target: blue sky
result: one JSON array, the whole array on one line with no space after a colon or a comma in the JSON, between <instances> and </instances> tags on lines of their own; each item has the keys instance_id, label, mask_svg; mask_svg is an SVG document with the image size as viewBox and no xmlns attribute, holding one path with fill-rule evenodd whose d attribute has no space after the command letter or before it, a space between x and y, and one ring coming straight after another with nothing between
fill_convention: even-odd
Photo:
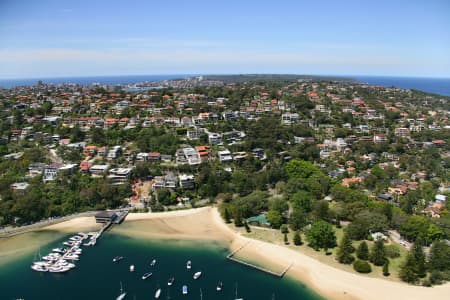
<instances>
[{"instance_id":1,"label":"blue sky","mask_svg":"<svg viewBox=\"0 0 450 300\"><path fill-rule=\"evenodd\" d=\"M60 77L71 76L152 74L273 73L319 74L328 75L362 75L450 77L450 0L409 1L398 0L360 1L306 1L302 0L254 1L198 1L194 0L148 1L87 1L43 0L37 1L15 0L0 0L0 78Z\"/></svg>"}]
</instances>

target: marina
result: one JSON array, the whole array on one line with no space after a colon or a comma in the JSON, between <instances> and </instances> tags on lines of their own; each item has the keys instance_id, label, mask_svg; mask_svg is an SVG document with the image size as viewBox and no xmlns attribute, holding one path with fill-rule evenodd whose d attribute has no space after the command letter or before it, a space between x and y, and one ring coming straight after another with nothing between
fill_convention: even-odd
<instances>
[{"instance_id":1,"label":"marina","mask_svg":"<svg viewBox=\"0 0 450 300\"><path fill-rule=\"evenodd\" d=\"M108 229L114 224L121 224L129 212L125 210L126 211L106 211L98 212L95 216L97 222L104 224L98 232L90 232L88 233L80 232L70 237L65 241L61 243L69 248L61 248L57 247L52 249L52 252L45 256L41 257L39 252L39 261L34 259L31 269L38 272L63 273L73 269L77 266L73 263L80 260L80 257L83 251L81 246L87 247L96 245L97 241L107 229ZM113 262L120 261L124 257L114 257Z\"/></svg>"}]
</instances>

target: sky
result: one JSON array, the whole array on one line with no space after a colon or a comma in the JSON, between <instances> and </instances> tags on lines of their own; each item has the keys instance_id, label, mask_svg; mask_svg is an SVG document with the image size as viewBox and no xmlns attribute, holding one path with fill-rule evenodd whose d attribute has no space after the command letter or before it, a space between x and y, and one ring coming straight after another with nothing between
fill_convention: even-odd
<instances>
[{"instance_id":1,"label":"sky","mask_svg":"<svg viewBox=\"0 0 450 300\"><path fill-rule=\"evenodd\" d=\"M275 73L330 75L361 75L439 77L450 77L450 0L399 0L355 1L351 0L329 1L279 0L275 1L231 0L221 1L185 0L147 1L83 0L0 0L0 78L37 78L106 75Z\"/></svg>"}]
</instances>

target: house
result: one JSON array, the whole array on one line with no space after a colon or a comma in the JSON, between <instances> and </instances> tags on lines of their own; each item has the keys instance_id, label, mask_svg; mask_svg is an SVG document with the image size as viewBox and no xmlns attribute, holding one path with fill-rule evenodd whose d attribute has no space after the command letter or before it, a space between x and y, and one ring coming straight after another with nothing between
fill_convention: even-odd
<instances>
[{"instance_id":1,"label":"house","mask_svg":"<svg viewBox=\"0 0 450 300\"><path fill-rule=\"evenodd\" d=\"M80 162L79 168L81 172L85 173L89 172L90 168L92 167L92 163L88 161L84 161Z\"/></svg>"},{"instance_id":2,"label":"house","mask_svg":"<svg viewBox=\"0 0 450 300\"><path fill-rule=\"evenodd\" d=\"M109 165L107 164L103 164L105 165L92 165L89 170L92 175L95 176L102 176L106 173L109 168Z\"/></svg>"},{"instance_id":3,"label":"house","mask_svg":"<svg viewBox=\"0 0 450 300\"><path fill-rule=\"evenodd\" d=\"M218 145L222 144L222 135L217 133L209 133L208 136L209 143L212 145Z\"/></svg>"},{"instance_id":4,"label":"house","mask_svg":"<svg viewBox=\"0 0 450 300\"><path fill-rule=\"evenodd\" d=\"M200 128L190 128L189 130L188 128L186 135L187 133L187 139L192 140L197 140L201 137L200 136L204 134L204 129Z\"/></svg>"},{"instance_id":5,"label":"house","mask_svg":"<svg viewBox=\"0 0 450 300\"><path fill-rule=\"evenodd\" d=\"M116 168L109 170L109 175L106 177L110 180L111 184L115 185L122 184L127 182L131 176L132 170L132 168Z\"/></svg>"},{"instance_id":6,"label":"house","mask_svg":"<svg viewBox=\"0 0 450 300\"><path fill-rule=\"evenodd\" d=\"M197 165L201 163L201 159L199 153L193 148L189 146L177 150L176 155L176 162L182 164Z\"/></svg>"},{"instance_id":7,"label":"house","mask_svg":"<svg viewBox=\"0 0 450 300\"><path fill-rule=\"evenodd\" d=\"M219 151L218 150L218 155L220 162L228 162L233 160L233 158L230 151L226 149L225 150Z\"/></svg>"},{"instance_id":8,"label":"house","mask_svg":"<svg viewBox=\"0 0 450 300\"><path fill-rule=\"evenodd\" d=\"M160 161L161 157L160 153L158 152L149 152L148 155L148 161L152 162L156 162Z\"/></svg>"},{"instance_id":9,"label":"house","mask_svg":"<svg viewBox=\"0 0 450 300\"><path fill-rule=\"evenodd\" d=\"M374 143L381 143L386 142L388 141L386 135L381 133L377 134L375 134L373 138Z\"/></svg>"},{"instance_id":10,"label":"house","mask_svg":"<svg viewBox=\"0 0 450 300\"><path fill-rule=\"evenodd\" d=\"M433 203L424 209L424 213L428 215L433 218L440 218L442 212L445 207L445 204L441 203Z\"/></svg>"},{"instance_id":11,"label":"house","mask_svg":"<svg viewBox=\"0 0 450 300\"><path fill-rule=\"evenodd\" d=\"M148 159L149 153L141 152L136 155L136 162L146 162Z\"/></svg>"},{"instance_id":12,"label":"house","mask_svg":"<svg viewBox=\"0 0 450 300\"><path fill-rule=\"evenodd\" d=\"M435 201L441 203L445 203L446 201L447 196L446 195L438 194L435 197Z\"/></svg>"},{"instance_id":13,"label":"house","mask_svg":"<svg viewBox=\"0 0 450 300\"><path fill-rule=\"evenodd\" d=\"M26 190L29 186L29 184L25 182L18 182L10 185L10 187L13 191L14 192L18 194L23 195L25 194Z\"/></svg>"},{"instance_id":14,"label":"house","mask_svg":"<svg viewBox=\"0 0 450 300\"><path fill-rule=\"evenodd\" d=\"M261 148L256 148L252 150L252 153L254 157L262 161L267 159L267 157L263 149Z\"/></svg>"},{"instance_id":15,"label":"house","mask_svg":"<svg viewBox=\"0 0 450 300\"><path fill-rule=\"evenodd\" d=\"M287 112L289 113L283 113L281 117L281 123L284 125L290 125L295 123L299 120L299 116L297 113L293 113Z\"/></svg>"},{"instance_id":16,"label":"house","mask_svg":"<svg viewBox=\"0 0 450 300\"><path fill-rule=\"evenodd\" d=\"M94 156L97 152L97 147L93 145L89 145L85 147L84 147L83 151L83 155L88 156Z\"/></svg>"},{"instance_id":17,"label":"house","mask_svg":"<svg viewBox=\"0 0 450 300\"><path fill-rule=\"evenodd\" d=\"M341 185L345 187L349 187L354 184L358 184L362 182L362 179L359 177L353 177L351 178L344 178L341 184Z\"/></svg>"},{"instance_id":18,"label":"house","mask_svg":"<svg viewBox=\"0 0 450 300\"><path fill-rule=\"evenodd\" d=\"M399 128L395 128L394 132L395 136L400 137L409 137L410 135L410 129L408 128L401 127Z\"/></svg>"},{"instance_id":19,"label":"house","mask_svg":"<svg viewBox=\"0 0 450 300\"><path fill-rule=\"evenodd\" d=\"M204 146L196 146L195 148L199 155L202 160L207 160L211 158L211 147L206 145Z\"/></svg>"},{"instance_id":20,"label":"house","mask_svg":"<svg viewBox=\"0 0 450 300\"><path fill-rule=\"evenodd\" d=\"M178 176L179 180L179 184L182 189L192 189L196 186L195 185L194 175L181 174Z\"/></svg>"},{"instance_id":21,"label":"house","mask_svg":"<svg viewBox=\"0 0 450 300\"><path fill-rule=\"evenodd\" d=\"M117 145L115 146L113 146L112 149L109 150L107 156L108 159L115 159L119 157L122 151L122 150L121 146Z\"/></svg>"},{"instance_id":22,"label":"house","mask_svg":"<svg viewBox=\"0 0 450 300\"><path fill-rule=\"evenodd\" d=\"M103 211L96 213L95 218L97 223L108 223L112 222L117 218L117 214L115 212L109 211Z\"/></svg>"}]
</instances>

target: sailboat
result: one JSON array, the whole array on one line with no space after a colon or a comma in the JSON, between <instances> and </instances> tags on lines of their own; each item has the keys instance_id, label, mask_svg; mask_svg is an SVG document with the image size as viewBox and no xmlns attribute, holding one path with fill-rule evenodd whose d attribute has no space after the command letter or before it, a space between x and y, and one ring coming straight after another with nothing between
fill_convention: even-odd
<instances>
[{"instance_id":1,"label":"sailboat","mask_svg":"<svg viewBox=\"0 0 450 300\"><path fill-rule=\"evenodd\" d=\"M122 282L120 282L120 293L118 297L117 296L116 300L121 300L125 298L127 294L128 293L124 292L123 293Z\"/></svg>"},{"instance_id":2,"label":"sailboat","mask_svg":"<svg viewBox=\"0 0 450 300\"><path fill-rule=\"evenodd\" d=\"M236 282L235 296L235 300L244 300L244 298L238 298L237 293L238 295L238 290L237 292L238 289L237 284Z\"/></svg>"}]
</instances>

